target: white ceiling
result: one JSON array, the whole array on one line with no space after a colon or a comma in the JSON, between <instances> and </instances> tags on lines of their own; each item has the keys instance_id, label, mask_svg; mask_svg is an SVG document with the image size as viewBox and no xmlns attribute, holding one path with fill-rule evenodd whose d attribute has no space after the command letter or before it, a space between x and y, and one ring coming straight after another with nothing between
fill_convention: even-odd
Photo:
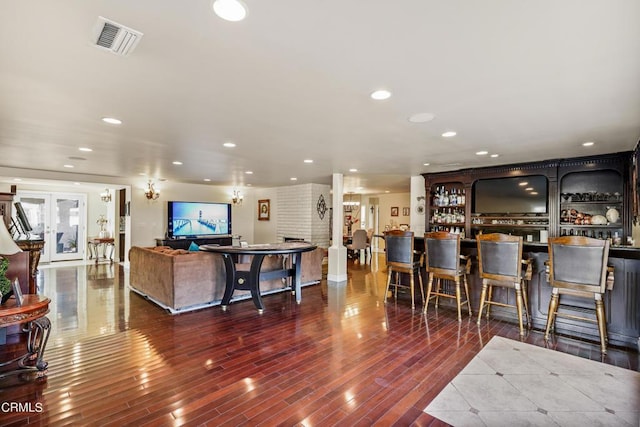
<instances>
[{"instance_id":1,"label":"white ceiling","mask_svg":"<svg viewBox=\"0 0 640 427\"><path fill-rule=\"evenodd\" d=\"M363 193L409 191L409 176L427 172L631 150L640 139L640 1L634 0L451 1L413 0L396 1L380 0L244 0L250 10L245 22L225 22L212 13L210 0L65 0L0 0L0 166L144 179L140 173L159 179L216 185L270 187L311 182L330 184L333 172L345 174L345 190ZM99 15L145 33L132 55L123 58L92 46L91 33ZM434 113L435 120L420 125L408 122L409 115L425 112ZM377 88L387 88L394 94L387 101L373 101L368 95ZM121 126L106 125L99 120L106 115L122 119ZM475 155L480 149L501 155L497 158ZM442 132L455 129L455 138L442 138ZM225 141L236 142L236 149L223 148ZM82 146L94 148L90 154L77 151ZM595 141L592 148L581 147L584 141Z\"/></svg>"}]
</instances>

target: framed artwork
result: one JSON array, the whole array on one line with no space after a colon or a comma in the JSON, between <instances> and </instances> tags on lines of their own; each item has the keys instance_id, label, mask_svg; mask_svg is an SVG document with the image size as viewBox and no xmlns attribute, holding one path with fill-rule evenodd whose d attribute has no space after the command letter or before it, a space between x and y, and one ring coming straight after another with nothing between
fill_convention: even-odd
<instances>
[{"instance_id":1,"label":"framed artwork","mask_svg":"<svg viewBox=\"0 0 640 427\"><path fill-rule=\"evenodd\" d=\"M396 216L395 217L399 216L399 207L391 207L391 215L392 217Z\"/></svg>"},{"instance_id":2,"label":"framed artwork","mask_svg":"<svg viewBox=\"0 0 640 427\"><path fill-rule=\"evenodd\" d=\"M409 216L410 214L410 208L408 207L403 207L403 216Z\"/></svg>"},{"instance_id":3,"label":"framed artwork","mask_svg":"<svg viewBox=\"0 0 640 427\"><path fill-rule=\"evenodd\" d=\"M12 284L12 289L15 297L16 305L17 306L22 306L23 299L23 295L21 290L20 285L18 278L15 278L15 279Z\"/></svg>"},{"instance_id":4,"label":"framed artwork","mask_svg":"<svg viewBox=\"0 0 640 427\"><path fill-rule=\"evenodd\" d=\"M258 200L258 220L266 221L270 220L270 199L265 199L261 200Z\"/></svg>"}]
</instances>

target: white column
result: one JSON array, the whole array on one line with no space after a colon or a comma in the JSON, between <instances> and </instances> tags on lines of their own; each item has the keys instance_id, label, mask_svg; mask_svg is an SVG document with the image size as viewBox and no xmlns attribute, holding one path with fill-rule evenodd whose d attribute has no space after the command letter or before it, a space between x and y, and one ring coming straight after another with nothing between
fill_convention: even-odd
<instances>
[{"instance_id":1,"label":"white column","mask_svg":"<svg viewBox=\"0 0 640 427\"><path fill-rule=\"evenodd\" d=\"M332 201L333 211L332 238L332 244L328 251L329 258L328 263L328 267L327 282L347 282L347 251L343 243L343 174L333 173L333 190Z\"/></svg>"},{"instance_id":2,"label":"white column","mask_svg":"<svg viewBox=\"0 0 640 427\"><path fill-rule=\"evenodd\" d=\"M425 231L425 219L424 208L422 211L422 215L418 211L418 206L422 205L423 209L427 200L425 198L425 184L423 176L411 176L410 199L410 204L411 208L410 217L410 228L416 236L422 236Z\"/></svg>"}]
</instances>

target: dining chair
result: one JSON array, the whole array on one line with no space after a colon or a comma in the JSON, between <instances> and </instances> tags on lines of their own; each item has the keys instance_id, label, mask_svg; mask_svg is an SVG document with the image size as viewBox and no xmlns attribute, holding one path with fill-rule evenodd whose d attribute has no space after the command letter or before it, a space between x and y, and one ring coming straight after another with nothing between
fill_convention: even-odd
<instances>
[{"instance_id":1,"label":"dining chair","mask_svg":"<svg viewBox=\"0 0 640 427\"><path fill-rule=\"evenodd\" d=\"M446 232L429 232L424 235L425 254L425 266L428 278L426 302L422 311L426 314L430 300L434 299L436 308L438 307L439 297L453 298L456 302L458 321L462 321L461 308L463 304L467 305L469 316L472 316L467 277L470 272L471 258L460 254L460 235ZM461 280L464 287L465 299L461 298ZM442 281L453 282L453 289L449 288L445 282L444 287Z\"/></svg>"},{"instance_id":2,"label":"dining chair","mask_svg":"<svg viewBox=\"0 0 640 427\"><path fill-rule=\"evenodd\" d=\"M368 241L367 231L363 229L358 229L353 232L352 236L351 243L347 245L347 249L355 259L359 259L359 255L361 250L365 250L365 264L367 259L371 256L370 248L370 244Z\"/></svg>"},{"instance_id":3,"label":"dining chair","mask_svg":"<svg viewBox=\"0 0 640 427\"><path fill-rule=\"evenodd\" d=\"M523 314L526 318L527 327L531 328L531 322L528 301L527 283L531 278L531 261L522 259L523 243L523 237L499 233L477 235L477 246L479 265L479 274L482 280L482 287L477 322L480 326L483 311L486 307L486 315L489 320L491 306L514 307L514 305L506 302L493 300L493 287L498 286L515 290L515 304L518 320L520 336L524 336ZM523 275L522 269L523 265L528 266Z\"/></svg>"},{"instance_id":4,"label":"dining chair","mask_svg":"<svg viewBox=\"0 0 640 427\"><path fill-rule=\"evenodd\" d=\"M555 329L555 321L558 316L597 324L602 354L606 354L608 341L604 298L606 291L613 289L613 269L607 266L610 241L580 236L564 236L549 239L549 280L552 290L544 338L548 342L551 328ZM561 304L559 298L563 295L589 299L595 301L595 320L591 317L586 317L583 312L579 315L571 313L576 311L576 307ZM559 307L568 308L568 312L558 312ZM577 307L577 313L585 310Z\"/></svg>"},{"instance_id":5,"label":"dining chair","mask_svg":"<svg viewBox=\"0 0 640 427\"><path fill-rule=\"evenodd\" d=\"M418 276L423 305L424 303L424 294L423 283L420 270L422 265L423 255L414 253L414 233L411 231L391 230L384 233L385 239L385 256L387 267L387 284L385 293L384 302L386 304L390 286L394 286L395 290L395 297L397 301L397 292L399 287L409 288L411 295L411 306L413 311L415 308L415 282L414 275ZM409 285L402 283L402 273L409 275ZM392 278L396 279L392 282Z\"/></svg>"}]
</instances>

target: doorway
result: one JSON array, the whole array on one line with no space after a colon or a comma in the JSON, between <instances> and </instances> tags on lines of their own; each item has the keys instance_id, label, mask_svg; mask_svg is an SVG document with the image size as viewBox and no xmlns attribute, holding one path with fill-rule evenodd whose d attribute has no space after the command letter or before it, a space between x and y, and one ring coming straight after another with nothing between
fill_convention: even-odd
<instances>
[{"instance_id":1,"label":"doorway","mask_svg":"<svg viewBox=\"0 0 640 427\"><path fill-rule=\"evenodd\" d=\"M40 260L42 262L49 262L84 259L86 246L86 198L85 194L63 193L53 193L18 191L15 200L20 202L33 229L30 233L30 237L44 239L45 243Z\"/></svg>"}]
</instances>

